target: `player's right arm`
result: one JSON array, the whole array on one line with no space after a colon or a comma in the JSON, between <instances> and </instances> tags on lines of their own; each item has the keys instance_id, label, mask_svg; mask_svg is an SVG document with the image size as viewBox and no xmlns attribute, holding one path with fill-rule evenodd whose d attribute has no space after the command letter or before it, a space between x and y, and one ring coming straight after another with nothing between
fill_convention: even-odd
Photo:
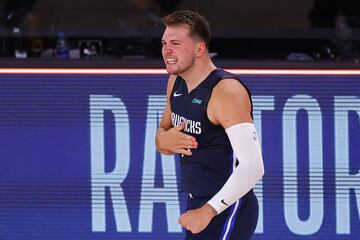
<instances>
[{"instance_id":1,"label":"player's right arm","mask_svg":"<svg viewBox=\"0 0 360 240\"><path fill-rule=\"evenodd\" d=\"M186 125L182 122L179 126L173 127L171 119L170 97L176 77L177 76L171 75L168 80L166 96L166 104L160 124L156 134L156 138L155 140L157 149L160 153L168 155L176 153L191 156L189 155L193 155L189 149L196 148L198 144L195 138L190 135L183 133L182 131Z\"/></svg>"}]
</instances>

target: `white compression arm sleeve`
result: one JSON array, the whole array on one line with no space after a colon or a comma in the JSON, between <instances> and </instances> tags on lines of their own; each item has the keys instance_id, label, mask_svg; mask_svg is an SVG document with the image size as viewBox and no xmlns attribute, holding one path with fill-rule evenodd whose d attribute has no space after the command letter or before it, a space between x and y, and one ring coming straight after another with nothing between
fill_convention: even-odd
<instances>
[{"instance_id":1,"label":"white compression arm sleeve","mask_svg":"<svg viewBox=\"0 0 360 240\"><path fill-rule=\"evenodd\" d=\"M235 169L219 192L208 201L208 202L217 212L219 214L238 200L251 190L264 174L264 169L262 156L259 142L255 128L253 123L239 123L225 130L228 136L235 155L238 160L238 165Z\"/></svg>"}]
</instances>

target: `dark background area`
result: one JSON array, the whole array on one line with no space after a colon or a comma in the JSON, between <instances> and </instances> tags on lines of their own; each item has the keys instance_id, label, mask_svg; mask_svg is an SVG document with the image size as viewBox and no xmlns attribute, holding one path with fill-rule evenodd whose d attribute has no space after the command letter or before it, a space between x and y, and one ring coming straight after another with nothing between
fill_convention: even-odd
<instances>
[{"instance_id":1,"label":"dark background area","mask_svg":"<svg viewBox=\"0 0 360 240\"><path fill-rule=\"evenodd\" d=\"M32 58L49 59L58 58L57 45L59 33L63 32L69 52L67 58L76 59L131 60L160 59L160 41L163 29L161 18L176 9L188 9L195 10L206 16L210 22L213 30L213 37L210 47L210 51L215 59L258 61L339 62L358 63L360 54L360 9L356 0L309 0L297 1L275 0L271 1L245 0L202 1L182 0L169 1L163 0L76 0L0 0L0 58Z\"/></svg>"}]
</instances>

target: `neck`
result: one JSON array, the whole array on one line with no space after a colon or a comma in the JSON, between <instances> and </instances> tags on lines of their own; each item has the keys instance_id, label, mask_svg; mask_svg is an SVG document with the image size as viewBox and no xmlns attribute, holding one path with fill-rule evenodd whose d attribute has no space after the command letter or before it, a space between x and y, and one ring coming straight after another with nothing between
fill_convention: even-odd
<instances>
[{"instance_id":1,"label":"neck","mask_svg":"<svg viewBox=\"0 0 360 240\"><path fill-rule=\"evenodd\" d=\"M189 93L190 92L195 88L203 81L206 79L206 78L216 67L213 63L209 57L208 59L196 62L194 64L192 67L182 74L180 75L185 81L187 85Z\"/></svg>"}]
</instances>

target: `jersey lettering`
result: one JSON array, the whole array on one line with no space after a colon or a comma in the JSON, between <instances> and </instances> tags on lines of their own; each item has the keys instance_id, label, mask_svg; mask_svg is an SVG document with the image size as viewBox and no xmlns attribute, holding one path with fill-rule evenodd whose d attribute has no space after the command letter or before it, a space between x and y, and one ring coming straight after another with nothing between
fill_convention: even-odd
<instances>
[{"instance_id":1,"label":"jersey lettering","mask_svg":"<svg viewBox=\"0 0 360 240\"><path fill-rule=\"evenodd\" d=\"M171 113L171 118L173 126L177 127L176 126L180 125L180 123L184 122L185 124L185 126L184 131L189 133L196 134L201 134L201 122L192 120L190 119L186 119L186 118L175 113Z\"/></svg>"}]
</instances>

